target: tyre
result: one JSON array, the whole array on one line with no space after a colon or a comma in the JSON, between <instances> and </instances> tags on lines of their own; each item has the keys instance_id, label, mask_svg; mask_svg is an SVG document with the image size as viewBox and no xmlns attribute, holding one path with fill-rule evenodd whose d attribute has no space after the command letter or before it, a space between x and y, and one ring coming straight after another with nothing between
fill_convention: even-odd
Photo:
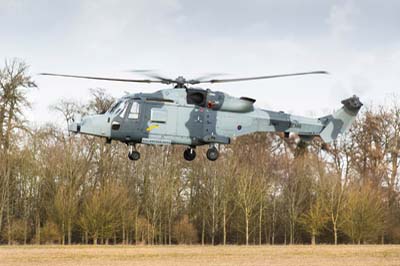
<instances>
[{"instance_id":1,"label":"tyre","mask_svg":"<svg viewBox=\"0 0 400 266\"><path fill-rule=\"evenodd\" d=\"M133 151L128 153L128 158L133 161L136 161L140 159L140 153L136 151Z\"/></svg>"},{"instance_id":2,"label":"tyre","mask_svg":"<svg viewBox=\"0 0 400 266\"><path fill-rule=\"evenodd\" d=\"M185 150L183 156L184 154L184 159L188 161L191 161L195 159L196 155L196 153L194 149L189 148Z\"/></svg>"},{"instance_id":3,"label":"tyre","mask_svg":"<svg viewBox=\"0 0 400 266\"><path fill-rule=\"evenodd\" d=\"M218 150L214 147L208 149L206 155L208 159L208 160L213 161L217 160L219 156L219 154Z\"/></svg>"}]
</instances>

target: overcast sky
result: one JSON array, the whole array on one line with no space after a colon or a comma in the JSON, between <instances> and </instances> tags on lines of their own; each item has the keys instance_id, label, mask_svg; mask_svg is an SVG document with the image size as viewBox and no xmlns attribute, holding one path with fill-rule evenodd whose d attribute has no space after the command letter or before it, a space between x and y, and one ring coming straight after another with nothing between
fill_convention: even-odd
<instances>
[{"instance_id":1,"label":"overcast sky","mask_svg":"<svg viewBox=\"0 0 400 266\"><path fill-rule=\"evenodd\" d=\"M49 72L133 78L141 78L140 74L128 73L129 69L157 69L161 74L171 77L182 75L190 78L213 72L230 74L223 77L235 77L321 70L330 71L330 76L308 76L258 81L210 85L210 88L227 92L235 96L245 96L256 98L258 106L274 110L282 110L301 115L321 116L340 106L340 99L356 94L367 104L380 104L400 89L400 1L394 0L379 1L365 0L354 1L282 0L278 1L260 0L251 1L219 0L108 0L0 0L0 60L16 57L23 59L31 66L30 71L40 88L29 94L34 106L28 117L37 123L56 120L56 114L49 112L48 106L63 98L85 101L89 98L89 88L103 87L114 97L122 96L125 92L154 91L164 87L160 85L126 84L35 76L40 72Z\"/></svg>"}]
</instances>

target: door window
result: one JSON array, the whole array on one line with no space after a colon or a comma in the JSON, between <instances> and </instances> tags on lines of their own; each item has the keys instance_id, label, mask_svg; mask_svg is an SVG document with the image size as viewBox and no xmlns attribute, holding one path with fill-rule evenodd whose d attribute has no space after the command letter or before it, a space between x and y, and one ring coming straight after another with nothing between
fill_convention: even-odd
<instances>
[{"instance_id":1,"label":"door window","mask_svg":"<svg viewBox=\"0 0 400 266\"><path fill-rule=\"evenodd\" d=\"M137 102L133 102L131 108L130 112L128 116L129 119L137 119L139 118L140 108L139 103Z\"/></svg>"}]
</instances>

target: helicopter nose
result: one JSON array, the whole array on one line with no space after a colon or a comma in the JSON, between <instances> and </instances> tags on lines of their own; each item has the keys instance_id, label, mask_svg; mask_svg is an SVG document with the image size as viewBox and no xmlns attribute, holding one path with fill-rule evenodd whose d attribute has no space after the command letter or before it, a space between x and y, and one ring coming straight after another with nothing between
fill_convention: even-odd
<instances>
[{"instance_id":1,"label":"helicopter nose","mask_svg":"<svg viewBox=\"0 0 400 266\"><path fill-rule=\"evenodd\" d=\"M90 135L104 137L110 137L111 135L111 128L109 124L109 117L106 115L91 115L93 116L88 116L84 117L81 121L74 122L70 124L68 129L70 132Z\"/></svg>"}]
</instances>

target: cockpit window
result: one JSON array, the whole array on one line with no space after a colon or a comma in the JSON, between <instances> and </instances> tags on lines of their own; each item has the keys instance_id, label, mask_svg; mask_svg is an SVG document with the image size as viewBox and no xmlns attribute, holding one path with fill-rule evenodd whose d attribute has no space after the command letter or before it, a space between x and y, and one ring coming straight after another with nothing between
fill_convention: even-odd
<instances>
[{"instance_id":1,"label":"cockpit window","mask_svg":"<svg viewBox=\"0 0 400 266\"><path fill-rule=\"evenodd\" d=\"M122 119L125 115L128 104L128 102L126 101L122 103L116 108L115 113L121 117Z\"/></svg>"},{"instance_id":2,"label":"cockpit window","mask_svg":"<svg viewBox=\"0 0 400 266\"><path fill-rule=\"evenodd\" d=\"M126 100L121 100L117 102L107 111L111 114L115 114L121 116L119 117L124 117L125 113L126 110L128 105L128 101Z\"/></svg>"}]
</instances>

